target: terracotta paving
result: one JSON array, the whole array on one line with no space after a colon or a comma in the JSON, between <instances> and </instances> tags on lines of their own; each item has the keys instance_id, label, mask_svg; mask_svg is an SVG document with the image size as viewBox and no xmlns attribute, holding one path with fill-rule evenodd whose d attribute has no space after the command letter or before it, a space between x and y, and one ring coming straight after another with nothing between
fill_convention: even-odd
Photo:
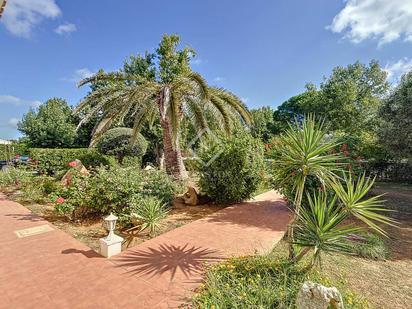
<instances>
[{"instance_id":1,"label":"terracotta paving","mask_svg":"<svg viewBox=\"0 0 412 309\"><path fill-rule=\"evenodd\" d=\"M187 300L193 291L201 283L203 266L226 258L268 251L281 239L291 216L280 196L274 190L260 195L252 201L226 208L212 215L185 225L130 249L110 259L105 259L86 246L43 219L34 215L20 204L7 200L0 194L0 308L176 308ZM48 224L53 230L40 234L19 238L14 231L39 226Z\"/></svg>"}]
</instances>

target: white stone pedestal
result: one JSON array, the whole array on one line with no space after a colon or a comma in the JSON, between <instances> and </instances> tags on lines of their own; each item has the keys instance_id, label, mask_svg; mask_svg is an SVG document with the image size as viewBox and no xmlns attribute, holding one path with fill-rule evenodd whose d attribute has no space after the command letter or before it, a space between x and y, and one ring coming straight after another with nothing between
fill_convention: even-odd
<instances>
[{"instance_id":1,"label":"white stone pedestal","mask_svg":"<svg viewBox=\"0 0 412 309\"><path fill-rule=\"evenodd\" d=\"M114 235L109 235L112 237L101 238L100 241L100 254L108 258L121 252L121 247L123 239L123 238L117 235L113 234Z\"/></svg>"}]
</instances>

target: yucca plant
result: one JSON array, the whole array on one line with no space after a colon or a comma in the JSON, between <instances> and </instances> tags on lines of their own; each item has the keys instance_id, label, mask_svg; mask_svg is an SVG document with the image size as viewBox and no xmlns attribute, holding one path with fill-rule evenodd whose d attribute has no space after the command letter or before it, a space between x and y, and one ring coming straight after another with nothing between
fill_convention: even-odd
<instances>
[{"instance_id":1,"label":"yucca plant","mask_svg":"<svg viewBox=\"0 0 412 309\"><path fill-rule=\"evenodd\" d=\"M296 221L296 224L294 244L303 248L299 255L295 258L295 262L301 260L303 256L311 250L315 251L310 266L320 261L320 256L321 252L334 252L346 254L355 254L354 249L350 239L359 231L363 231L369 228L373 229L386 236L385 232L377 223L393 225L397 222L381 213L389 210L383 208L381 196L366 197L374 183L374 179L367 178L363 174L357 181L353 181L351 176L343 174L343 181L339 181L335 180L331 187L334 190L333 195L324 192L314 193L311 197L308 193L308 206L302 208ZM353 215L367 225L364 227L354 227L350 224L344 224L344 220Z\"/></svg>"},{"instance_id":2,"label":"yucca plant","mask_svg":"<svg viewBox=\"0 0 412 309\"><path fill-rule=\"evenodd\" d=\"M328 200L327 193L319 193L312 196L308 195L308 206L302 208L298 216L295 228L295 233L294 244L303 248L294 261L300 261L310 250L314 251L310 266L316 265L314 263L320 262L321 252L333 252L349 254L353 252L352 248L347 240L347 236L360 231L360 228L351 226L341 226L341 224L347 216L345 212L341 211L341 207L338 205L336 195Z\"/></svg>"},{"instance_id":3,"label":"yucca plant","mask_svg":"<svg viewBox=\"0 0 412 309\"><path fill-rule=\"evenodd\" d=\"M342 209L345 213L350 214L362 221L368 226L383 235L386 235L385 231L376 223L380 223L390 225L395 225L397 222L382 213L393 211L384 207L383 204L382 195L373 196L368 198L365 198L370 190L374 186L375 179L369 178L364 174L359 177L357 181L353 180L351 174L343 173L343 181L334 181L331 186L340 201Z\"/></svg>"},{"instance_id":4,"label":"yucca plant","mask_svg":"<svg viewBox=\"0 0 412 309\"><path fill-rule=\"evenodd\" d=\"M274 160L276 178L280 180L279 187L291 185L294 195L294 199L293 203L295 211L295 218L288 231L290 258L294 259L295 253L293 247L293 225L299 215L306 184L309 177L315 178L324 186L332 181L337 177L337 173L341 171L341 165L338 161L342 159L340 155L333 153L334 148L339 144L328 137L322 120L318 124L313 115L308 115L303 120L300 124L297 119L294 124L289 124L289 128L280 137L277 152L277 159Z\"/></svg>"},{"instance_id":5,"label":"yucca plant","mask_svg":"<svg viewBox=\"0 0 412 309\"><path fill-rule=\"evenodd\" d=\"M155 234L162 225L162 220L167 216L168 212L167 205L163 203L156 198L152 197L148 197L143 199L138 199L135 203L134 207L136 210L132 215L140 225L140 231L148 230L150 236L154 236Z\"/></svg>"},{"instance_id":6,"label":"yucca plant","mask_svg":"<svg viewBox=\"0 0 412 309\"><path fill-rule=\"evenodd\" d=\"M176 178L182 179L188 176L183 162L179 140L181 124L184 117L190 120L199 132L207 132L208 125L206 113L213 116L224 131L230 133L234 118L240 118L244 124L250 124L252 120L250 113L242 101L235 95L223 89L209 86L203 77L190 69L190 60L195 51L187 47L181 50L177 50L180 38L175 35L164 35L155 54L146 55L146 59L140 56L132 60L141 62L140 70L145 66L147 73L122 71L108 74L101 72L89 78L84 79L79 85L84 85L89 83L102 85L86 96L76 109L76 113L85 115L79 126L98 115L101 119L94 128L91 146L93 146L98 137L113 126L128 117L133 119L133 137L137 137L143 125L152 123L159 116L163 134L163 142L166 171Z\"/></svg>"}]
</instances>

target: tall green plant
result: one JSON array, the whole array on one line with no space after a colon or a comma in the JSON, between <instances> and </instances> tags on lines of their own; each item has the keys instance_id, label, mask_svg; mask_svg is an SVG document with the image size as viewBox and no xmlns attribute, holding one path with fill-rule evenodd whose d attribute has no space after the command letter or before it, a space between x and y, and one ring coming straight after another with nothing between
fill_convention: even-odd
<instances>
[{"instance_id":1,"label":"tall green plant","mask_svg":"<svg viewBox=\"0 0 412 309\"><path fill-rule=\"evenodd\" d=\"M341 167L338 161L342 158L337 154L333 154L333 149L339 144L328 138L323 122L317 123L313 115L308 115L303 120L301 124L297 119L294 124L289 124L289 128L281 136L279 140L277 154L277 159L275 159L276 177L281 180L280 187L284 186L291 185L294 196L295 217L288 230L289 238L289 248L290 258L295 258L295 253L293 247L293 227L300 213L302 201L308 177L312 177L316 179L325 187L326 183L332 182L337 177L336 173L340 171Z\"/></svg>"},{"instance_id":2,"label":"tall green plant","mask_svg":"<svg viewBox=\"0 0 412 309\"><path fill-rule=\"evenodd\" d=\"M388 210L382 206L383 201L377 196L366 198L367 194L374 184L374 179L366 178L364 174L354 182L350 176L344 175L342 182L335 181L331 186L334 192L333 196L328 196L326 192L308 194L308 207L303 207L297 218L296 229L294 244L298 245L304 249L299 254L294 261L298 261L312 249L314 253L310 267L321 260L321 252L334 252L346 254L352 254L356 253L351 242L351 237L356 233L369 228L373 229L385 235L385 232L377 223L393 225L397 222L381 213ZM366 224L362 227L358 226L356 227L351 224L345 224L345 220L350 216L354 216Z\"/></svg>"}]
</instances>

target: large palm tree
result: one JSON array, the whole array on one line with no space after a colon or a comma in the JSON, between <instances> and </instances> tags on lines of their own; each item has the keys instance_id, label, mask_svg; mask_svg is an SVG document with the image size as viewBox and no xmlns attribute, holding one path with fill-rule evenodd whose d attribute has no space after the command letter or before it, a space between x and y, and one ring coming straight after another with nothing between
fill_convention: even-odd
<instances>
[{"instance_id":1,"label":"large palm tree","mask_svg":"<svg viewBox=\"0 0 412 309\"><path fill-rule=\"evenodd\" d=\"M179 129L183 117L188 117L199 132L207 132L208 124L205 114L207 110L217 119L223 130L230 134L232 124L236 117L240 117L245 124L251 124L251 116L246 107L237 96L223 89L209 86L201 75L191 70L189 64L194 51L187 47L182 50L176 50L180 37L164 35L155 55L145 58L150 72L155 72L149 79L147 74L139 74L131 73L126 70L108 74L101 72L94 76L81 81L80 85L91 83L104 83L104 86L98 88L89 95L85 97L76 109L77 113L86 113L79 126L98 113L101 119L94 128L91 146L93 146L98 137L117 123L121 122L127 117L133 117L133 136L137 136L143 125L150 124L159 116L163 132L163 142L166 171L175 178L182 179L188 177L183 161L179 141ZM158 60L157 64L150 62L154 57Z\"/></svg>"}]
</instances>

